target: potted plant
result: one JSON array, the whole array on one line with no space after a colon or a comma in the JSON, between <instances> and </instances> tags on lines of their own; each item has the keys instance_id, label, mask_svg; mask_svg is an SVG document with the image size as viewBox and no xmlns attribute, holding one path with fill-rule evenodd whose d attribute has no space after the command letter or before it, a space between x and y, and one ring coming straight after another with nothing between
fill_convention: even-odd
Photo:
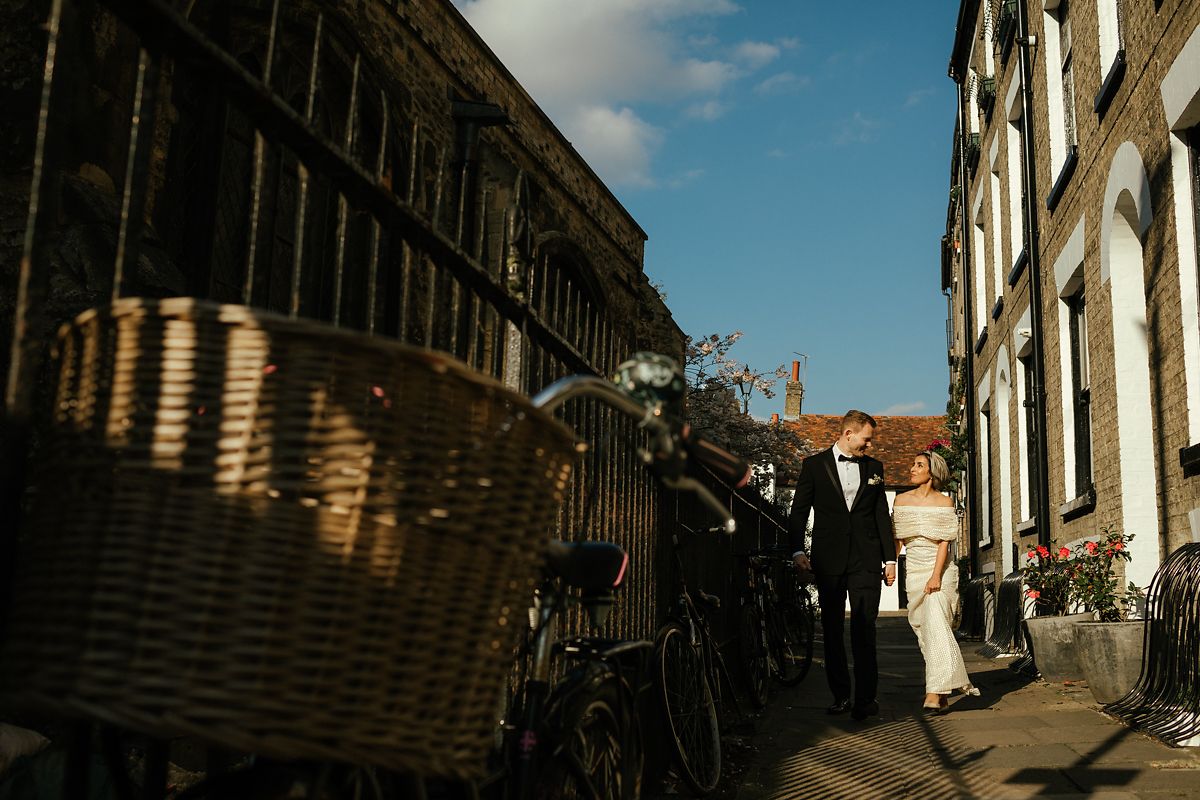
<instances>
[{"instance_id":1,"label":"potted plant","mask_svg":"<svg viewBox=\"0 0 1200 800\"><path fill-rule=\"evenodd\" d=\"M1101 703L1112 703L1127 694L1139 677L1142 664L1144 633L1144 620L1130 620L1143 591L1131 582L1123 593L1118 591L1118 580L1113 570L1114 564L1130 561L1128 544L1135 537L1106 526L1098 540L1088 540L1076 547L1071 578L1073 593L1078 602L1095 613L1096 620L1077 622L1073 627L1073 639L1086 680L1095 699Z\"/></svg>"},{"instance_id":2,"label":"potted plant","mask_svg":"<svg viewBox=\"0 0 1200 800\"><path fill-rule=\"evenodd\" d=\"M1092 612L1068 614L1072 601L1072 583L1073 567L1070 548L1062 547L1053 552L1044 545L1036 545L1028 551L1022 577L1027 587L1026 596L1032 600L1036 616L1027 618L1024 623L1035 662L1045 681L1054 682L1077 679L1082 676L1082 669L1078 660L1074 644L1074 622L1092 618Z\"/></svg>"}]
</instances>

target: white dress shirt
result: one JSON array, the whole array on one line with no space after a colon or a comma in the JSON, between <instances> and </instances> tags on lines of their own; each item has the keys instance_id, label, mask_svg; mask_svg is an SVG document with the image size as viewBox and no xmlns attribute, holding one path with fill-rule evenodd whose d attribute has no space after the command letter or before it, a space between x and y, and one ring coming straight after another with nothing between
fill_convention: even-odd
<instances>
[{"instance_id":1,"label":"white dress shirt","mask_svg":"<svg viewBox=\"0 0 1200 800\"><path fill-rule=\"evenodd\" d=\"M839 443L835 443L833 448L840 481L848 511L852 507L861 482L860 464L856 461L845 460L838 456L843 456L847 459L854 458L841 450Z\"/></svg>"}]
</instances>

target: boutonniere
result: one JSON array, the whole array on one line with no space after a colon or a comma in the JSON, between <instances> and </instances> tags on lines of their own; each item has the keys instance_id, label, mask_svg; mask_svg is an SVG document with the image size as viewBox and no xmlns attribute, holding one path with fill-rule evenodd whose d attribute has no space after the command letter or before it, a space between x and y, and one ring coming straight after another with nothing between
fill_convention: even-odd
<instances>
[{"instance_id":1,"label":"boutonniere","mask_svg":"<svg viewBox=\"0 0 1200 800\"><path fill-rule=\"evenodd\" d=\"M870 486L878 485L883 483L883 475L873 475L868 479L867 484Z\"/></svg>"}]
</instances>

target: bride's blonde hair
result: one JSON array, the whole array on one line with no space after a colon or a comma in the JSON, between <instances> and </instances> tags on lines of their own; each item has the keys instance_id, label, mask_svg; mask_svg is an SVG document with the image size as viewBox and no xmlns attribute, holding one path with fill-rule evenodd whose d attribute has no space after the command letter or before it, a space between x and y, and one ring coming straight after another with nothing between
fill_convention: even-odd
<instances>
[{"instance_id":1,"label":"bride's blonde hair","mask_svg":"<svg viewBox=\"0 0 1200 800\"><path fill-rule=\"evenodd\" d=\"M919 455L925 456L929 463L929 469L932 479L933 489L940 491L949 479L949 468L944 458L935 452L929 451L922 451Z\"/></svg>"}]
</instances>

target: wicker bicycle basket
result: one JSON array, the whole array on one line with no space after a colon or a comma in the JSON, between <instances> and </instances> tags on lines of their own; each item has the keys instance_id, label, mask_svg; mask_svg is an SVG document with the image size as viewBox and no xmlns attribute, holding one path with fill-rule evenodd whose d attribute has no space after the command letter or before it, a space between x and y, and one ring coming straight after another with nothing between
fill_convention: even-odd
<instances>
[{"instance_id":1,"label":"wicker bicycle basket","mask_svg":"<svg viewBox=\"0 0 1200 800\"><path fill-rule=\"evenodd\" d=\"M104 721L162 736L189 735L271 757L332 759L433 775L470 776L482 770L545 537L552 532L574 454L570 431L503 386L442 355L249 309L182 299L125 301L82 315L59 333L53 408L36 449L31 507L23 532L7 638L0 661L0 691L6 704Z\"/></svg>"}]
</instances>

